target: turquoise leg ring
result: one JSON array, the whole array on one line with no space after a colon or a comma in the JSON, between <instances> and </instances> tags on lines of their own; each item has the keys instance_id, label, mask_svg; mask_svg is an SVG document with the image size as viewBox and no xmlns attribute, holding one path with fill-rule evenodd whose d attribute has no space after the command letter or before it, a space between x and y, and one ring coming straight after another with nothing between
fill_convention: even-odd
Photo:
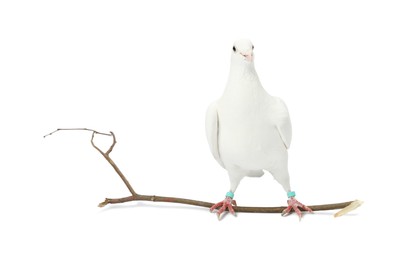
<instances>
[{"instance_id":1,"label":"turquoise leg ring","mask_svg":"<svg viewBox=\"0 0 408 260\"><path fill-rule=\"evenodd\" d=\"M230 191L226 193L226 197L230 197L232 200L234 196L234 193Z\"/></svg>"},{"instance_id":2,"label":"turquoise leg ring","mask_svg":"<svg viewBox=\"0 0 408 260\"><path fill-rule=\"evenodd\" d=\"M287 192L288 199L289 198L291 198L296 196L295 192L294 191L291 191Z\"/></svg>"}]
</instances>

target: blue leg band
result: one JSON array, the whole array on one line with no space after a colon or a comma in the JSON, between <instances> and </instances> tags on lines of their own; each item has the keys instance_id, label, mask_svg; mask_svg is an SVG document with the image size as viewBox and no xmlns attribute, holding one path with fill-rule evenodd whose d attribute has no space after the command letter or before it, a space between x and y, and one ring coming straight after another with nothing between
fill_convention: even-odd
<instances>
[{"instance_id":1,"label":"blue leg band","mask_svg":"<svg viewBox=\"0 0 408 260\"><path fill-rule=\"evenodd\" d=\"M226 193L226 197L230 197L232 200L234 196L234 193L230 191Z\"/></svg>"},{"instance_id":2,"label":"blue leg band","mask_svg":"<svg viewBox=\"0 0 408 260\"><path fill-rule=\"evenodd\" d=\"M288 199L289 198L291 198L296 196L295 192L294 191L291 191L287 192Z\"/></svg>"}]
</instances>

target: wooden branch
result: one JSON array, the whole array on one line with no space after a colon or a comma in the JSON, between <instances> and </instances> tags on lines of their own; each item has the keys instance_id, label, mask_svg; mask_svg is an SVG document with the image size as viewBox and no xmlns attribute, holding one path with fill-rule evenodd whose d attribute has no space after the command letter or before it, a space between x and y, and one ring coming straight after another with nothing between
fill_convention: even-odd
<instances>
[{"instance_id":1,"label":"wooden branch","mask_svg":"<svg viewBox=\"0 0 408 260\"><path fill-rule=\"evenodd\" d=\"M92 131L91 144L108 162L113 168L122 180L132 195L130 196L119 198L107 198L97 206L103 207L109 204L115 204L133 201L145 201L158 202L175 203L191 205L202 207L210 208L215 204L213 203L188 199L173 197L168 197L152 195L143 195L136 193L132 186L115 163L110 157L110 155L116 143L116 138L113 132L108 133L110 134L100 132L86 128L60 128L44 136L44 138L58 131L69 130L79 130ZM281 213L288 206L270 207L257 207L237 206L233 206L235 212L264 213ZM329 210L342 209L357 201L352 201L330 204L316 205L308 206L314 211L320 211ZM108 150L104 152L94 144L94 138L95 134L110 136L112 136L112 144Z\"/></svg>"},{"instance_id":2,"label":"wooden branch","mask_svg":"<svg viewBox=\"0 0 408 260\"><path fill-rule=\"evenodd\" d=\"M174 197L167 197L151 195L138 195L134 196L130 196L121 198L111 199L113 198L107 198L97 206L103 207L109 204L115 204L133 201L143 201L160 202L175 203L191 205L202 207L210 208L215 204L208 202L200 201ZM260 213L282 213L283 210L287 208L287 206L269 207L259 207L237 206L233 206L235 212ZM354 202L352 201L347 202L331 204L317 205L307 206L314 211L320 211L329 210L342 209Z\"/></svg>"},{"instance_id":3,"label":"wooden branch","mask_svg":"<svg viewBox=\"0 0 408 260\"><path fill-rule=\"evenodd\" d=\"M131 185L119 168L110 157L109 155L113 148L116 143L116 139L114 134L115 133L111 132L110 133L113 138L113 140L112 144L108 150L108 151L104 153L104 152L95 145L93 141L95 133L96 132L93 132L91 140L91 143L94 148L102 154L102 155L109 163L114 169L120 177L130 192L133 196L137 196L138 194L136 193Z\"/></svg>"}]
</instances>

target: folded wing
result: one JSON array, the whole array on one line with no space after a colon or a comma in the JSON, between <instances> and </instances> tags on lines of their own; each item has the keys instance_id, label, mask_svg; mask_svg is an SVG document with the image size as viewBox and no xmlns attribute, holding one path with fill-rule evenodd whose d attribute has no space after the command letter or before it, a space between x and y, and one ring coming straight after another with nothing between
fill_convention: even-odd
<instances>
[{"instance_id":1,"label":"folded wing","mask_svg":"<svg viewBox=\"0 0 408 260\"><path fill-rule=\"evenodd\" d=\"M221 166L224 167L224 165L220 157L218 141L219 124L217 108L217 103L215 102L211 104L207 110L206 117L206 130L207 140L209 144L210 148L211 151L214 157Z\"/></svg>"}]
</instances>

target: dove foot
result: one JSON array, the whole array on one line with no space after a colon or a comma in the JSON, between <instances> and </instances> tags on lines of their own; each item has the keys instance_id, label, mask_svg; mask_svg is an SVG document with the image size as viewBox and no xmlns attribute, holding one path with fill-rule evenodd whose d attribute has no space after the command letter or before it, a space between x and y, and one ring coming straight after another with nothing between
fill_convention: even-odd
<instances>
[{"instance_id":1,"label":"dove foot","mask_svg":"<svg viewBox=\"0 0 408 260\"><path fill-rule=\"evenodd\" d=\"M221 215L227 208L229 212L235 216L236 214L233 208L233 206L235 206L237 205L235 200L234 200L230 197L227 196L224 200L220 202L215 204L210 208L210 212L212 212L216 209L219 208L216 213L218 217L218 219L221 219Z\"/></svg>"},{"instance_id":2,"label":"dove foot","mask_svg":"<svg viewBox=\"0 0 408 260\"><path fill-rule=\"evenodd\" d=\"M313 213L313 211L308 207L298 201L293 197L292 197L287 200L288 206L282 213L282 216L286 216L290 214L292 210L292 208L299 217L299 221L301 219L302 215L300 208L311 213Z\"/></svg>"}]
</instances>

